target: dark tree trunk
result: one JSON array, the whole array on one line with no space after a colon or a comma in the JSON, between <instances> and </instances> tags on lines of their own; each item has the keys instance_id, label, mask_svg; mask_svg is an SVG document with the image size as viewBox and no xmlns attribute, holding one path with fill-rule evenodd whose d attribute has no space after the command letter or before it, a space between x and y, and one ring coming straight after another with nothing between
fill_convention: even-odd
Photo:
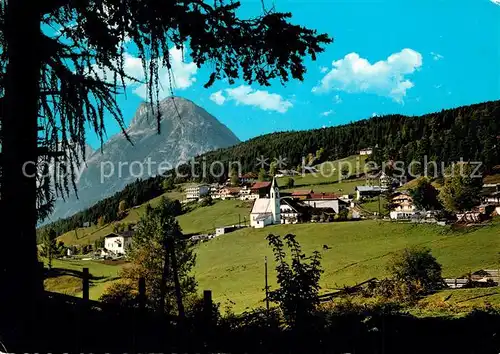
<instances>
[{"instance_id":1,"label":"dark tree trunk","mask_svg":"<svg viewBox=\"0 0 500 354\"><path fill-rule=\"evenodd\" d=\"M160 313L164 313L165 312L166 300L167 284L169 276L170 260L168 246L164 244L164 261L161 281L160 286L160 292L159 309L158 309Z\"/></svg>"},{"instance_id":2,"label":"dark tree trunk","mask_svg":"<svg viewBox=\"0 0 500 354\"><path fill-rule=\"evenodd\" d=\"M185 317L185 312L183 304L182 297L181 288L179 280L178 267L175 251L174 242L172 242L172 246L170 248L171 257L173 274L175 289L176 299L177 301L178 313L180 320L183 321Z\"/></svg>"},{"instance_id":3,"label":"dark tree trunk","mask_svg":"<svg viewBox=\"0 0 500 354\"><path fill-rule=\"evenodd\" d=\"M2 124L2 163L1 204L2 230L0 234L0 325L2 340L10 352L28 350L30 345L37 346L28 339L36 323L36 310L41 288L41 279L37 260L36 239L36 179L28 176L36 172L37 146L37 127L40 69L39 50L38 46L40 33L40 17L35 3L30 0L9 0L7 6L4 31L8 61L5 79L5 93L3 101Z\"/></svg>"}]
</instances>

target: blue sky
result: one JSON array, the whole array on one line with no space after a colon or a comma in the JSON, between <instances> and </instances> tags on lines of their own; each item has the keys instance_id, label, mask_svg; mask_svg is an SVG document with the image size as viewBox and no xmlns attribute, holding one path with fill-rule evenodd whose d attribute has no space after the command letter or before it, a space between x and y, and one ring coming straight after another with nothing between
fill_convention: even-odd
<instances>
[{"instance_id":1,"label":"blue sky","mask_svg":"<svg viewBox=\"0 0 500 354\"><path fill-rule=\"evenodd\" d=\"M309 129L337 125L382 114L396 113L416 115L473 103L500 99L500 0L280 0L274 0L275 10L293 13L292 21L328 34L335 39L315 61L307 61L307 71L304 82L294 81L283 86L278 81L270 87L248 86L242 81L230 86L224 82L219 82L209 89L202 88L210 73L207 68L196 69L187 55L182 61L180 52L172 51L177 86L175 94L189 99L203 107L231 129L241 140L276 131ZM118 99L127 124L131 119L144 94L141 87L134 86L127 89L127 94ZM261 13L261 0L242 0L239 16L250 17ZM119 131L118 125L108 118L106 125L109 137ZM130 56L128 60L130 71L140 76L137 60ZM97 138L89 130L88 141L93 148L100 146ZM268 7L273 3L269 0L265 0Z\"/></svg>"}]
</instances>

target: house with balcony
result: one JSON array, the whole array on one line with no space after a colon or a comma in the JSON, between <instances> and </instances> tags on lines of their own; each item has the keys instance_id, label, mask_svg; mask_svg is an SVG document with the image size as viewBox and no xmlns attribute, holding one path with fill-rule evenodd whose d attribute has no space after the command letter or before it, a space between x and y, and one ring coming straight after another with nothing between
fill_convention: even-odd
<instances>
[{"instance_id":1,"label":"house with balcony","mask_svg":"<svg viewBox=\"0 0 500 354\"><path fill-rule=\"evenodd\" d=\"M417 211L412 198L409 194L405 193L401 193L392 199L393 208L390 212L390 218L394 220L407 220L411 218Z\"/></svg>"},{"instance_id":2,"label":"house with balcony","mask_svg":"<svg viewBox=\"0 0 500 354\"><path fill-rule=\"evenodd\" d=\"M210 190L210 186L205 184L197 184L199 185L194 185L186 187L185 192L186 190L186 199L189 201L197 201L202 198L208 195L209 195Z\"/></svg>"}]
</instances>

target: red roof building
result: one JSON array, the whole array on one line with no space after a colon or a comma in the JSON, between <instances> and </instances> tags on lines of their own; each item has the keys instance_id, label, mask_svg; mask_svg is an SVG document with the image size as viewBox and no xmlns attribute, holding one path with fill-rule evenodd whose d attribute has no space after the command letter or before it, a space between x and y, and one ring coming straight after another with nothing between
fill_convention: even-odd
<instances>
[{"instance_id":1,"label":"red roof building","mask_svg":"<svg viewBox=\"0 0 500 354\"><path fill-rule=\"evenodd\" d=\"M311 190L299 190L292 192L292 196L294 199L298 199L303 200L310 198L308 197L314 192Z\"/></svg>"},{"instance_id":2,"label":"red roof building","mask_svg":"<svg viewBox=\"0 0 500 354\"><path fill-rule=\"evenodd\" d=\"M270 192L271 188L271 182L257 182L252 185L251 189L251 193L254 194L258 194L259 198L263 198L267 196Z\"/></svg>"},{"instance_id":3,"label":"red roof building","mask_svg":"<svg viewBox=\"0 0 500 354\"><path fill-rule=\"evenodd\" d=\"M325 199L330 200L334 199L338 199L340 198L336 195L331 193L311 193L308 199L314 199L312 200L320 199L318 200Z\"/></svg>"},{"instance_id":4,"label":"red roof building","mask_svg":"<svg viewBox=\"0 0 500 354\"><path fill-rule=\"evenodd\" d=\"M271 182L263 181L265 182L257 182L252 185L251 189L253 190L257 190L266 189L271 187Z\"/></svg>"}]
</instances>

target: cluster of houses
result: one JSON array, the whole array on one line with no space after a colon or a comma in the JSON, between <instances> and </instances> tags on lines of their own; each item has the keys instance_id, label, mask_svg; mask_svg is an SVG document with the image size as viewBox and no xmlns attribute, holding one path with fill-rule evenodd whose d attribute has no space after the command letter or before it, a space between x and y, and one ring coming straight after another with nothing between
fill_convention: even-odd
<instances>
[{"instance_id":1,"label":"cluster of houses","mask_svg":"<svg viewBox=\"0 0 500 354\"><path fill-rule=\"evenodd\" d=\"M252 201L267 196L271 187L272 182L266 181L259 182L261 181L254 182L243 176L241 180L243 185L241 186L231 186L228 184L224 185L214 184L199 184L190 186L185 189L186 193L186 202L198 201L209 196L213 199L224 200L232 200L236 199L244 201L248 200Z\"/></svg>"},{"instance_id":2,"label":"cluster of houses","mask_svg":"<svg viewBox=\"0 0 500 354\"><path fill-rule=\"evenodd\" d=\"M250 226L256 228L262 228L269 225L276 224L294 224L303 221L309 221L305 218L305 214L309 215L311 210L315 213L323 212L333 214L338 214L343 210L348 210L353 204L349 196L339 196L327 193L316 193L311 190L295 191L288 195L281 196L275 177L263 191L266 195L256 199L252 208L250 216ZM360 217L359 213L353 212L353 218L356 219Z\"/></svg>"},{"instance_id":3,"label":"cluster of houses","mask_svg":"<svg viewBox=\"0 0 500 354\"><path fill-rule=\"evenodd\" d=\"M500 215L500 184L484 184L481 196L481 204L471 210L456 214L458 223L471 223L480 222L486 219L493 214ZM418 210L415 205L411 196L407 191L401 191L394 194L391 201L392 209L390 212L390 218L393 220L424 220L437 222L436 217L437 211L432 211ZM365 198L371 198L379 195L388 189L381 182L381 186L358 186L355 188L356 192L356 199L359 201Z\"/></svg>"},{"instance_id":4,"label":"cluster of houses","mask_svg":"<svg viewBox=\"0 0 500 354\"><path fill-rule=\"evenodd\" d=\"M355 196L345 195L340 196L330 193L318 193L311 190L297 190L290 193L281 193L275 177L270 181L264 181L252 182L253 176L243 176L245 186L237 187L201 184L191 186L186 189L186 200L191 201L197 201L207 196L221 200L233 199L253 201L249 222L251 227L260 228L275 224L293 224L311 220L311 214L326 213L332 215L338 214L345 210L350 212L353 219L360 219L360 214L356 209L356 203L364 199L378 196L387 190L395 181L383 174L379 177L380 185L368 185L355 187ZM500 184L484 185L482 196L482 204L470 211L457 214L457 222L477 222L494 213L500 216ZM391 220L424 220L437 222L435 211L423 211L417 209L410 194L406 191L401 191L394 194L391 200L392 208L389 215ZM104 249L99 250L101 257L110 256L114 257L124 255L131 246L134 229L123 232L114 232L104 237ZM213 234L192 236L194 241L205 241L238 229L241 225L219 226Z\"/></svg>"},{"instance_id":5,"label":"cluster of houses","mask_svg":"<svg viewBox=\"0 0 500 354\"><path fill-rule=\"evenodd\" d=\"M457 214L457 221L464 223L473 223L480 222L486 219L493 214L500 215L500 184L484 184L481 194L481 204L469 211Z\"/></svg>"}]
</instances>

